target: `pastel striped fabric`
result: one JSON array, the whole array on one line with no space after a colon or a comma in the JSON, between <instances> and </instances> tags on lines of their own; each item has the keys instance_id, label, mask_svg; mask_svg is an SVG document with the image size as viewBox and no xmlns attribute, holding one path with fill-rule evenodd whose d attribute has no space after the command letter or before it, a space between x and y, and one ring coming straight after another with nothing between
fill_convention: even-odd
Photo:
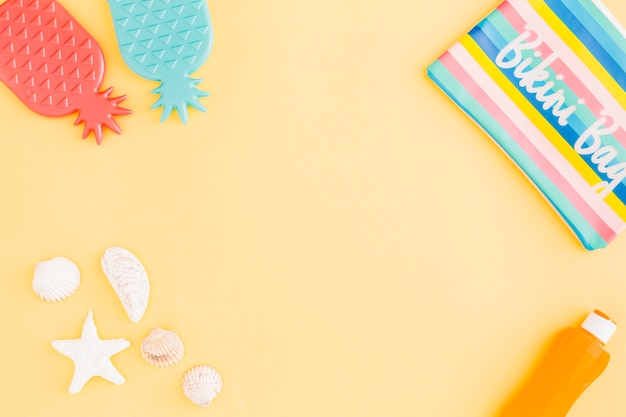
<instances>
[{"instance_id":1,"label":"pastel striped fabric","mask_svg":"<svg viewBox=\"0 0 626 417\"><path fill-rule=\"evenodd\" d=\"M485 130L537 187L586 248L591 250L605 247L626 227L626 32L598 0L506 0L428 68L428 76Z\"/></svg>"}]
</instances>

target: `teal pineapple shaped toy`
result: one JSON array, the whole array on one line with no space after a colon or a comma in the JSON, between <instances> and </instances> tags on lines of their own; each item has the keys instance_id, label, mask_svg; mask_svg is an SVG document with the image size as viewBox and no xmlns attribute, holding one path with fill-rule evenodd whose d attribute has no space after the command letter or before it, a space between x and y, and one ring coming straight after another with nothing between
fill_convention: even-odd
<instances>
[{"instance_id":1,"label":"teal pineapple shaped toy","mask_svg":"<svg viewBox=\"0 0 626 417\"><path fill-rule=\"evenodd\" d=\"M213 43L213 29L206 0L108 0L113 20L119 48L125 62L131 70L141 77L162 83L151 92L161 95L151 109L162 108L161 122L165 121L175 109L183 123L188 123L188 105L200 111L207 111L199 99L210 94L195 87L203 80L189 77L205 63L211 51Z\"/></svg>"}]
</instances>

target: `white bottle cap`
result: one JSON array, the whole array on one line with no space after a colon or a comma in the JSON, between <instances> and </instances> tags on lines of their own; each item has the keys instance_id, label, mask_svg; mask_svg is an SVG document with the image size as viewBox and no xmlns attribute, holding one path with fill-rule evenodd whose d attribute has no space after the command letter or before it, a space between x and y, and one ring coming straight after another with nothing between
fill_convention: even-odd
<instances>
[{"instance_id":1,"label":"white bottle cap","mask_svg":"<svg viewBox=\"0 0 626 417\"><path fill-rule=\"evenodd\" d=\"M615 323L607 316L603 313L597 310L595 310L589 314L582 324L581 327L599 339L603 344L607 343L614 333L617 327Z\"/></svg>"}]
</instances>

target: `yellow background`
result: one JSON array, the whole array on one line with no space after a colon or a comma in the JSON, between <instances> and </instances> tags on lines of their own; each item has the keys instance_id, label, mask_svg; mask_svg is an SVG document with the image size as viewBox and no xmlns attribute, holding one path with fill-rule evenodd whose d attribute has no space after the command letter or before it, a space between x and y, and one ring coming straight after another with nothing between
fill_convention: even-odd
<instances>
[{"instance_id":1,"label":"yellow background","mask_svg":"<svg viewBox=\"0 0 626 417\"><path fill-rule=\"evenodd\" d=\"M160 125L158 112L147 109L157 98L148 92L157 85L133 74L120 59L106 1L64 0L63 4L101 42L108 65L103 87L114 86L114 93L129 95L124 104L135 112L118 120L124 132L120 137L108 131L100 147L92 137L81 141L82 127L73 127L74 116L52 119L33 114L0 84L0 164L2 213L0 225L0 415L63 417L203 416L254 417L383 416L492 417L522 381L554 335L565 326L578 325L590 309L601 308L622 325L606 347L613 357L606 371L578 400L569 417L626 415L626 236L618 237L607 249L587 253L524 177L481 132L425 77L425 67L499 2L491 0L408 1L280 0L209 1L216 39L212 55L196 75L204 79L206 113L192 111L186 127L175 117ZM89 308L102 338L126 337L133 345L112 360L128 381L119 387L96 377L77 395L67 393L73 370L72 362L52 349L51 340L78 337ZM153 286L148 310L140 323L130 323L98 264L103 251L113 245L125 246L143 261ZM62 303L48 304L35 296L30 286L36 261L64 255L78 263L83 275L79 291ZM159 370L145 363L137 350L143 337L156 325L177 331L185 343L187 356L174 367ZM203 363L214 366L224 378L224 389L207 410L193 405L183 395L179 381L186 368ZM626 21L626 4L621 0L604 1L622 23Z\"/></svg>"}]
</instances>

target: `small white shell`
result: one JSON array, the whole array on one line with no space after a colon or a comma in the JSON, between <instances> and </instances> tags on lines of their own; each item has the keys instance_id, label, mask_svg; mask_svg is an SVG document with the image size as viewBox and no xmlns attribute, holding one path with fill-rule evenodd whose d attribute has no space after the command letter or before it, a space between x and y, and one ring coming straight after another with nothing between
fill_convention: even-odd
<instances>
[{"instance_id":1,"label":"small white shell","mask_svg":"<svg viewBox=\"0 0 626 417\"><path fill-rule=\"evenodd\" d=\"M188 370L184 375L182 381L182 389L189 400L198 405L204 407L208 407L213 399L219 394L222 388L222 379L218 372L212 367L204 365L199 365Z\"/></svg>"},{"instance_id":2,"label":"small white shell","mask_svg":"<svg viewBox=\"0 0 626 417\"><path fill-rule=\"evenodd\" d=\"M165 367L173 365L179 362L182 358L184 354L184 346L179 336L174 332L170 330L166 330L159 328L155 328L150 332L142 342L140 350L143 357L149 364L158 367Z\"/></svg>"},{"instance_id":3,"label":"small white shell","mask_svg":"<svg viewBox=\"0 0 626 417\"><path fill-rule=\"evenodd\" d=\"M141 262L129 251L121 247L111 247L106 250L102 256L101 263L104 273L113 287L121 302L127 314L132 322L138 322L143 316L146 310L149 297L150 287L147 274Z\"/></svg>"},{"instance_id":4,"label":"small white shell","mask_svg":"<svg viewBox=\"0 0 626 417\"><path fill-rule=\"evenodd\" d=\"M73 294L77 289L80 283L81 274L79 268L69 259L62 257L56 257L51 259L39 262L35 265L34 276L32 283L33 290L39 297L47 301L56 302L63 300Z\"/></svg>"}]
</instances>

